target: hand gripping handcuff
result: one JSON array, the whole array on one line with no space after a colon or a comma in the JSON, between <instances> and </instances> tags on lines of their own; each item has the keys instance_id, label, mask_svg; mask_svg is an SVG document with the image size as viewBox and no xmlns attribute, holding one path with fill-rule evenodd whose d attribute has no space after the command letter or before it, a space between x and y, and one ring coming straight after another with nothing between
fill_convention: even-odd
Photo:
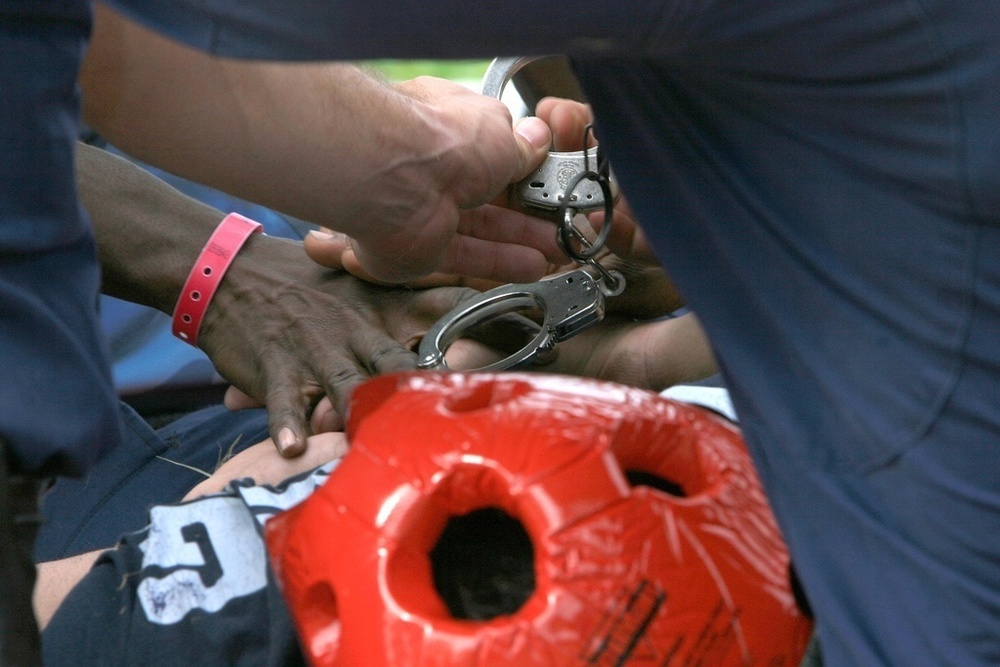
<instances>
[{"instance_id":1,"label":"hand gripping handcuff","mask_svg":"<svg viewBox=\"0 0 1000 667\"><path fill-rule=\"evenodd\" d=\"M557 238L561 247L581 267L531 283L508 284L487 291L453 309L436 322L422 339L418 349L418 369L446 370L445 354L449 346L471 329L497 316L532 308L539 308L543 315L540 329L528 344L514 354L477 370L492 371L528 367L541 353L553 350L556 344L603 320L605 297L619 295L625 288L625 278L619 271L605 269L596 259L607 238L618 189L607 164L597 147L571 152L551 151L538 169L514 187L524 206L547 211L556 211L558 224ZM482 85L483 94L500 99L505 86L517 72L538 58L532 57L496 58L485 73ZM605 210L605 223L594 241L589 241L574 223L575 215L601 209ZM585 270L585 265L596 271L596 276ZM585 145L590 131L589 125L584 135Z\"/></svg>"}]
</instances>

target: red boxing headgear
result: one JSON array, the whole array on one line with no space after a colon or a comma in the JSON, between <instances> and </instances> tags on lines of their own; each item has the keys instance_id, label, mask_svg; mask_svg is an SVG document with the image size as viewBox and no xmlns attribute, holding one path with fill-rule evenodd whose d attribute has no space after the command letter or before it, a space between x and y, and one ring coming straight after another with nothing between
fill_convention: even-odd
<instances>
[{"instance_id":1,"label":"red boxing headgear","mask_svg":"<svg viewBox=\"0 0 1000 667\"><path fill-rule=\"evenodd\" d=\"M303 503L266 523L267 544L306 653L313 665L415 666L420 665L799 665L812 625L797 609L789 583L787 553L737 428L715 414L644 391L599 381L534 374L406 373L376 378L355 391L348 423L351 450L324 486Z\"/></svg>"}]
</instances>

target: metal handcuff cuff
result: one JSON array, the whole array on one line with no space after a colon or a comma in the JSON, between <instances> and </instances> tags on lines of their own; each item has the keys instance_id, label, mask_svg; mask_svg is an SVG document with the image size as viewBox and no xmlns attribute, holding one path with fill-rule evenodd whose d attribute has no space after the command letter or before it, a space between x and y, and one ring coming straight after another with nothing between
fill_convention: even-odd
<instances>
[{"instance_id":1,"label":"metal handcuff cuff","mask_svg":"<svg viewBox=\"0 0 1000 667\"><path fill-rule=\"evenodd\" d=\"M557 212L558 226L557 238L561 247L581 267L531 283L508 284L487 291L448 312L430 328L418 347L418 368L429 370L446 370L445 354L449 346L471 329L497 316L538 307L543 313L541 328L527 345L511 355L477 370L488 371L523 368L532 364L541 353L553 350L556 344L577 334L604 319L604 297L619 295L625 288L625 278L619 271L605 269L596 259L608 236L617 190L609 168L596 147L572 152L551 151L538 169L514 187L524 206ZM533 57L495 58L483 78L482 94L500 99L505 86L518 71L538 58ZM605 222L593 243L573 223L575 215L601 209L605 210ZM584 137L585 145L590 131L589 125ZM595 269L596 277L583 267Z\"/></svg>"}]
</instances>

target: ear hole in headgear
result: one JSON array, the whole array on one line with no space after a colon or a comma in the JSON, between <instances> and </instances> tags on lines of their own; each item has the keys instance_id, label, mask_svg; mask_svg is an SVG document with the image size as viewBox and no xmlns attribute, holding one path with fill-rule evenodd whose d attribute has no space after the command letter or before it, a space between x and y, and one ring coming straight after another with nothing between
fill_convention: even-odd
<instances>
[{"instance_id":1,"label":"ear hole in headgear","mask_svg":"<svg viewBox=\"0 0 1000 667\"><path fill-rule=\"evenodd\" d=\"M436 480L434 491L425 495L399 515L400 523L395 527L398 547L391 550L386 569L386 586L400 607L417 616L443 620L486 620L517 613L535 593L535 555L534 544L510 487L510 479L492 467L478 463L457 463Z\"/></svg>"},{"instance_id":2,"label":"ear hole in headgear","mask_svg":"<svg viewBox=\"0 0 1000 667\"><path fill-rule=\"evenodd\" d=\"M434 586L454 618L465 620L487 620L516 613L535 590L534 551L530 538L521 523L498 507L485 507L450 519L430 554Z\"/></svg>"},{"instance_id":3,"label":"ear hole in headgear","mask_svg":"<svg viewBox=\"0 0 1000 667\"><path fill-rule=\"evenodd\" d=\"M311 611L310 615L304 621L306 634L309 638L310 648L314 653L331 657L335 656L339 648L341 635L341 624L339 616L339 610L334 590L329 581L319 581L312 585L308 590L304 598L304 603Z\"/></svg>"},{"instance_id":4,"label":"ear hole in headgear","mask_svg":"<svg viewBox=\"0 0 1000 667\"><path fill-rule=\"evenodd\" d=\"M667 426L658 425L655 418L644 420L617 432L610 448L631 487L646 487L673 497L693 499L712 492L730 473L733 464L725 458L726 449L716 445L716 438L729 435L721 421L713 417L706 421L700 409L683 420L674 415Z\"/></svg>"},{"instance_id":5,"label":"ear hole in headgear","mask_svg":"<svg viewBox=\"0 0 1000 667\"><path fill-rule=\"evenodd\" d=\"M650 487L675 497L684 497L687 495L681 485L673 481L653 473L641 470L625 470L625 476L628 482L631 487L643 486Z\"/></svg>"}]
</instances>

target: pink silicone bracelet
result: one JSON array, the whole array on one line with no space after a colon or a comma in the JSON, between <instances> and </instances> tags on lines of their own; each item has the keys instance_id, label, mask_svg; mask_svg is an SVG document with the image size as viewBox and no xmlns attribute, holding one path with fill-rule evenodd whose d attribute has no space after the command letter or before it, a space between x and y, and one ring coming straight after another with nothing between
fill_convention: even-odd
<instances>
[{"instance_id":1,"label":"pink silicone bracelet","mask_svg":"<svg viewBox=\"0 0 1000 667\"><path fill-rule=\"evenodd\" d=\"M224 275L237 253L252 233L261 231L261 224L235 213L230 213L220 223L209 239L195 263L183 287L173 314L173 335L192 345L197 345L198 333L205 313Z\"/></svg>"}]
</instances>

